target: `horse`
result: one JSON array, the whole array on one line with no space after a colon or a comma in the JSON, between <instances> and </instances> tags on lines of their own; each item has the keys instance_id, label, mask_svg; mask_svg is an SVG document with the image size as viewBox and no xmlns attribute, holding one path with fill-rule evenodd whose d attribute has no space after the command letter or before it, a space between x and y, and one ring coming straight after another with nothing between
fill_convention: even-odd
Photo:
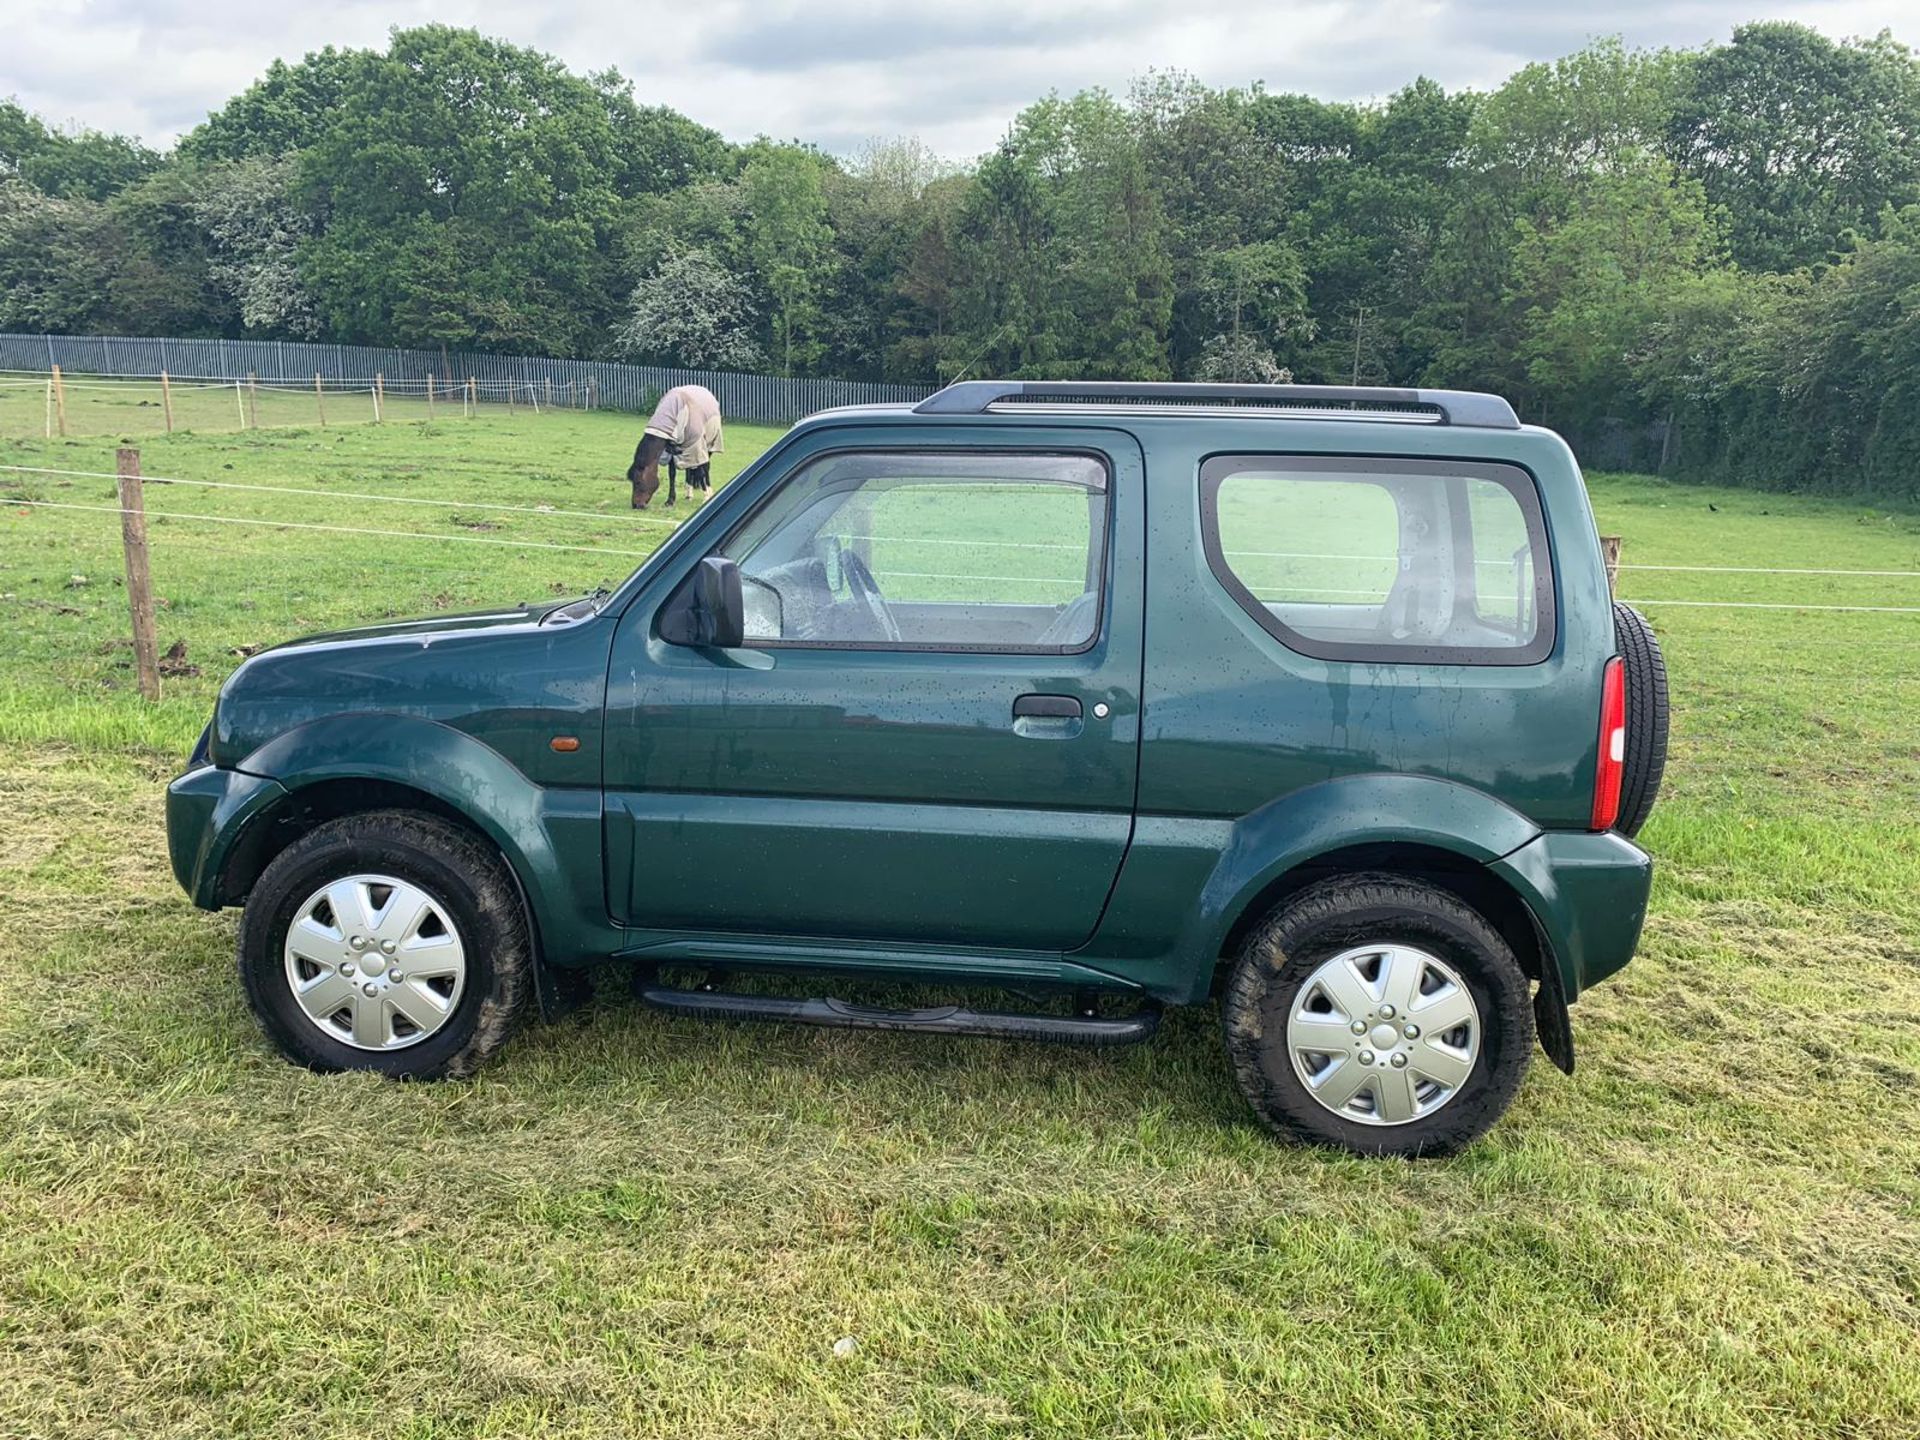
<instances>
[{"instance_id":1,"label":"horse","mask_svg":"<svg viewBox=\"0 0 1920 1440\"><path fill-rule=\"evenodd\" d=\"M679 468L671 446L661 437L650 433L644 435L636 450L626 476L632 488L632 508L645 509L659 488L658 468L664 458L667 467L668 485L667 506L672 507L677 503L676 484ZM689 490L708 490L710 465L688 469L687 480Z\"/></svg>"},{"instance_id":2,"label":"horse","mask_svg":"<svg viewBox=\"0 0 1920 1440\"><path fill-rule=\"evenodd\" d=\"M677 503L676 482L679 469L685 469L688 489L706 495L711 490L710 454L722 450L722 418L717 399L704 386L686 385L667 390L649 421L626 475L632 490L632 508L645 509L659 489L658 468L663 458L668 467L668 507Z\"/></svg>"}]
</instances>

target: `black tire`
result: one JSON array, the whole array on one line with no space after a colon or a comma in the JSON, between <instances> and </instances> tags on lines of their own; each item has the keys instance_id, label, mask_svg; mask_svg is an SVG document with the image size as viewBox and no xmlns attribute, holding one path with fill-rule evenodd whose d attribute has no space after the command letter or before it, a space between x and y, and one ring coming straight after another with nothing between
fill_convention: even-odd
<instances>
[{"instance_id":1,"label":"black tire","mask_svg":"<svg viewBox=\"0 0 1920 1440\"><path fill-rule=\"evenodd\" d=\"M530 1007L535 982L528 924L514 881L496 850L471 832L437 817L403 809L350 815L319 826L289 846L268 865L248 897L238 935L238 968L248 1002L270 1039L287 1059L319 1071L368 1070L404 1079L462 1078L474 1072L500 1049ZM467 965L464 985L452 1014L423 1040L394 1050L360 1049L329 1036L301 1009L288 982L284 949L288 928L306 899L334 879L358 873L385 875L417 885L446 910L463 942Z\"/></svg>"},{"instance_id":2,"label":"black tire","mask_svg":"<svg viewBox=\"0 0 1920 1440\"><path fill-rule=\"evenodd\" d=\"M1246 943L1221 1000L1225 1042L1239 1086L1261 1119L1282 1138L1341 1147L1365 1155L1432 1157L1453 1153L1485 1133L1508 1108L1531 1059L1535 1035L1528 983L1507 944L1480 915L1444 890L1386 873L1360 873L1315 883L1283 904ZM1452 1097L1424 1116L1394 1126L1342 1118L1315 1098L1293 1066L1286 1041L1288 1017L1301 989L1323 963L1346 949L1388 941L1419 947L1455 970L1472 996L1480 1018L1480 1051L1472 1069Z\"/></svg>"},{"instance_id":3,"label":"black tire","mask_svg":"<svg viewBox=\"0 0 1920 1440\"><path fill-rule=\"evenodd\" d=\"M1636 836L1647 821L1658 794L1667 758L1670 725L1668 679L1661 648L1647 619L1625 603L1614 602L1616 642L1624 662L1626 686L1626 743L1619 814L1614 829L1629 837Z\"/></svg>"}]
</instances>

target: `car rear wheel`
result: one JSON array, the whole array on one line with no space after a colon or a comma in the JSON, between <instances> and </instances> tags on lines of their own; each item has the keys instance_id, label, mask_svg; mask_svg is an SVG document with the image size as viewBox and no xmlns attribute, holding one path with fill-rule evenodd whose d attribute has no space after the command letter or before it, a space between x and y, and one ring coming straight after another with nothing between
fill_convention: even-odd
<instances>
[{"instance_id":1,"label":"car rear wheel","mask_svg":"<svg viewBox=\"0 0 1920 1440\"><path fill-rule=\"evenodd\" d=\"M527 923L513 881L498 854L479 837L440 818L409 811L382 811L340 818L315 828L274 858L249 895L238 936L238 962L245 993L264 1030L288 1059L321 1071L368 1069L399 1078L448 1078L469 1074L499 1050L528 1005L533 979Z\"/></svg>"},{"instance_id":2,"label":"car rear wheel","mask_svg":"<svg viewBox=\"0 0 1920 1440\"><path fill-rule=\"evenodd\" d=\"M1421 1156L1450 1154L1484 1133L1508 1107L1529 1062L1535 1039L1528 983L1508 946L1482 917L1445 890L1388 874L1362 874L1321 881L1288 900L1247 942L1221 1002L1227 1047L1242 1091L1268 1126L1287 1138L1342 1146L1363 1154Z\"/></svg>"}]
</instances>

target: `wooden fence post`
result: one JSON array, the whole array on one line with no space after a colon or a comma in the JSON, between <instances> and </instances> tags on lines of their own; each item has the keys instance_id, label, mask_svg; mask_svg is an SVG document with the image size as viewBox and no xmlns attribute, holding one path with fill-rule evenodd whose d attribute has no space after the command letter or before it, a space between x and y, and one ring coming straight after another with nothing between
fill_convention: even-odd
<instances>
[{"instance_id":1,"label":"wooden fence post","mask_svg":"<svg viewBox=\"0 0 1920 1440\"><path fill-rule=\"evenodd\" d=\"M258 429L257 397L258 392L256 371L249 371L248 378L248 414L249 428Z\"/></svg>"},{"instance_id":2,"label":"wooden fence post","mask_svg":"<svg viewBox=\"0 0 1920 1440\"><path fill-rule=\"evenodd\" d=\"M507 384L507 400L510 417L516 413L515 406L515 394L516 386L510 380Z\"/></svg>"},{"instance_id":3,"label":"wooden fence post","mask_svg":"<svg viewBox=\"0 0 1920 1440\"><path fill-rule=\"evenodd\" d=\"M160 700L160 681L144 513L143 492L138 449L123 446L117 450L118 489L128 594L131 612L135 658L140 694L149 701Z\"/></svg>"},{"instance_id":4,"label":"wooden fence post","mask_svg":"<svg viewBox=\"0 0 1920 1440\"><path fill-rule=\"evenodd\" d=\"M465 388L465 392L468 409L467 413L469 417L477 413L478 400L477 395L477 379L470 375Z\"/></svg>"},{"instance_id":5,"label":"wooden fence post","mask_svg":"<svg viewBox=\"0 0 1920 1440\"><path fill-rule=\"evenodd\" d=\"M245 430L247 426L243 387L236 377L234 385L239 428Z\"/></svg>"},{"instance_id":6,"label":"wooden fence post","mask_svg":"<svg viewBox=\"0 0 1920 1440\"><path fill-rule=\"evenodd\" d=\"M553 399L554 391L551 376L545 378L545 384L547 407L550 411L553 407Z\"/></svg>"},{"instance_id":7,"label":"wooden fence post","mask_svg":"<svg viewBox=\"0 0 1920 1440\"><path fill-rule=\"evenodd\" d=\"M374 379L373 394L374 418L376 423L381 422L384 383L383 374L377 373Z\"/></svg>"},{"instance_id":8,"label":"wooden fence post","mask_svg":"<svg viewBox=\"0 0 1920 1440\"><path fill-rule=\"evenodd\" d=\"M425 387L425 395L430 420L434 412L434 383L432 374L429 370L426 376Z\"/></svg>"},{"instance_id":9,"label":"wooden fence post","mask_svg":"<svg viewBox=\"0 0 1920 1440\"><path fill-rule=\"evenodd\" d=\"M174 424L173 410L171 401L170 378L168 372L163 369L160 375L160 382L166 433L173 434Z\"/></svg>"},{"instance_id":10,"label":"wooden fence post","mask_svg":"<svg viewBox=\"0 0 1920 1440\"><path fill-rule=\"evenodd\" d=\"M324 392L322 375L317 371L314 378L315 384L316 406L320 428L326 428L326 421L324 406Z\"/></svg>"},{"instance_id":11,"label":"wooden fence post","mask_svg":"<svg viewBox=\"0 0 1920 1440\"><path fill-rule=\"evenodd\" d=\"M61 366L56 364L51 367L51 382L58 425L58 432L61 437L67 437L67 416L64 395L64 389Z\"/></svg>"},{"instance_id":12,"label":"wooden fence post","mask_svg":"<svg viewBox=\"0 0 1920 1440\"><path fill-rule=\"evenodd\" d=\"M1617 575L1620 564L1622 536L1600 536L1607 579L1611 593L1617 591Z\"/></svg>"},{"instance_id":13,"label":"wooden fence post","mask_svg":"<svg viewBox=\"0 0 1920 1440\"><path fill-rule=\"evenodd\" d=\"M595 399L596 393L595 388L596 382L594 377L589 376L586 383L586 408L590 410L595 409Z\"/></svg>"}]
</instances>

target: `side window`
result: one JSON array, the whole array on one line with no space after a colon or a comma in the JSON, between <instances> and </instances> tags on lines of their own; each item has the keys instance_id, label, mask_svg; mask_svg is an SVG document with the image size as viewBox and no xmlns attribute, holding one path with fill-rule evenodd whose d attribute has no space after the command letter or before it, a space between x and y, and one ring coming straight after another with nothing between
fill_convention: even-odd
<instances>
[{"instance_id":1,"label":"side window","mask_svg":"<svg viewBox=\"0 0 1920 1440\"><path fill-rule=\"evenodd\" d=\"M1108 473L1104 462L1085 455L980 451L955 453L870 451L821 456L792 475L718 550L741 569L747 643L921 649L1072 651L1089 647L1098 632L1107 541Z\"/></svg>"},{"instance_id":2,"label":"side window","mask_svg":"<svg viewBox=\"0 0 1920 1440\"><path fill-rule=\"evenodd\" d=\"M1288 456L1228 456L1207 461L1200 476L1203 540L1214 575L1252 617L1289 647L1319 658L1440 663L1529 664L1545 658L1554 643L1553 593L1538 492L1526 471L1506 464Z\"/></svg>"}]
</instances>

